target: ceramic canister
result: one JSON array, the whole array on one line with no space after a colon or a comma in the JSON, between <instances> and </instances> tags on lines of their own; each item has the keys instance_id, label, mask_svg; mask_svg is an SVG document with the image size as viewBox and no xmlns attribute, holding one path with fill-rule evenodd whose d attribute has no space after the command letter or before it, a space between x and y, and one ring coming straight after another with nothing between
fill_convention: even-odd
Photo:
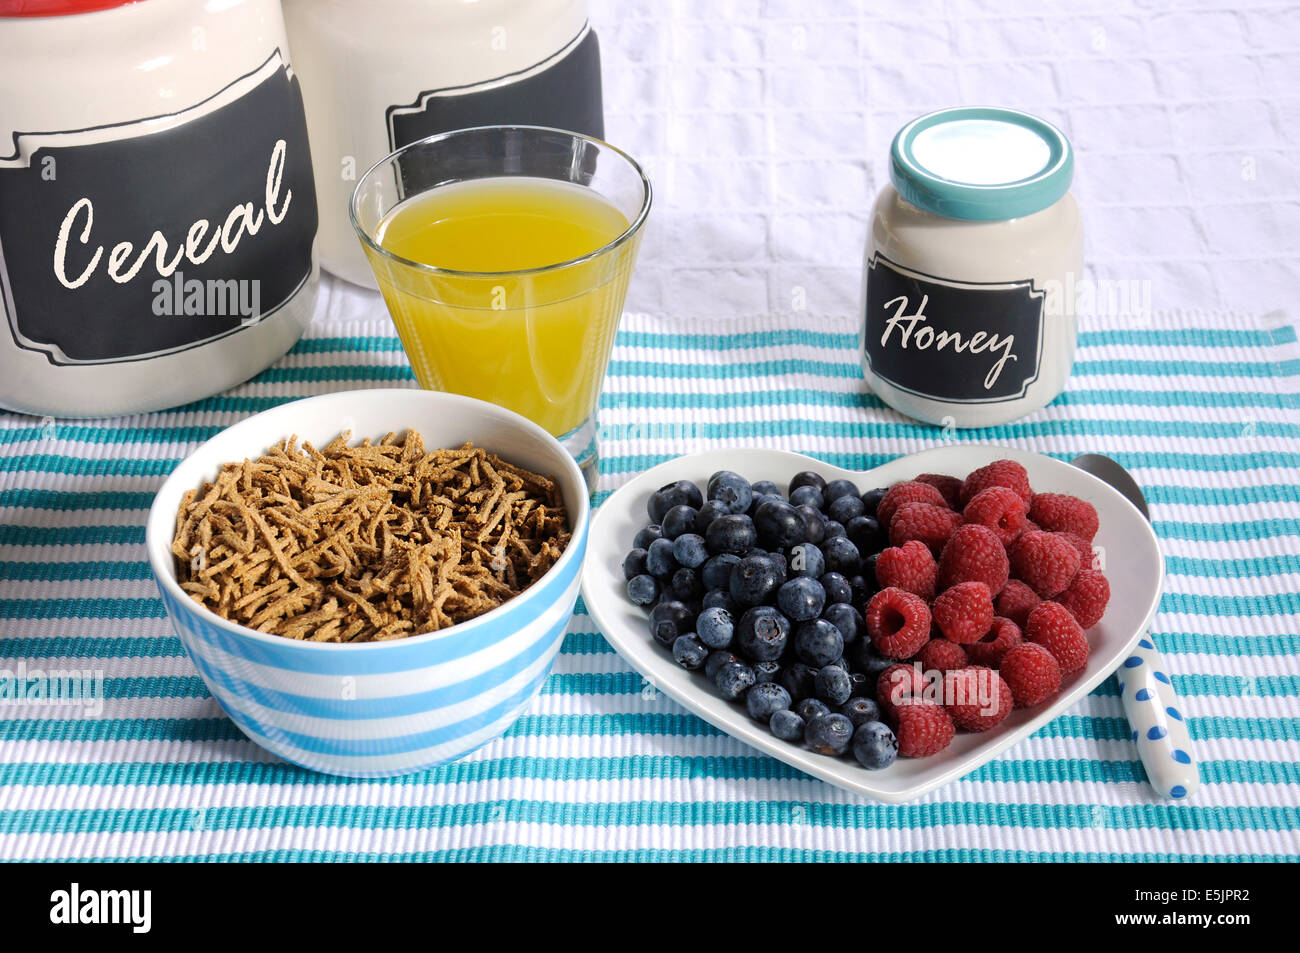
<instances>
[{"instance_id":1,"label":"ceramic canister","mask_svg":"<svg viewBox=\"0 0 1300 953\"><path fill-rule=\"evenodd\" d=\"M984 427L1005 423L1043 407L1061 393L1072 367L1076 336L1074 289L1082 279L1083 239L1079 210L1068 190L1073 174L1073 151L1063 132L1044 120L1010 109L972 107L942 110L910 122L896 136L891 147L890 179L875 203L864 263L862 365L868 384L886 404L914 418L941 426Z\"/></svg>"},{"instance_id":2,"label":"ceramic canister","mask_svg":"<svg viewBox=\"0 0 1300 953\"><path fill-rule=\"evenodd\" d=\"M317 213L302 95L291 67L279 0L0 0L0 298L5 316L0 331L0 407L53 416L111 415L169 407L213 394L255 374L291 348L311 319L319 280L314 248Z\"/></svg>"},{"instance_id":3,"label":"ceramic canister","mask_svg":"<svg viewBox=\"0 0 1300 953\"><path fill-rule=\"evenodd\" d=\"M421 138L459 128L503 124L551 126L599 138L604 137L598 40L588 24L585 0L284 0L284 10L295 62L302 76L321 213L321 257L326 270L372 289L376 284L348 218L348 201L360 175L386 155Z\"/></svg>"}]
</instances>

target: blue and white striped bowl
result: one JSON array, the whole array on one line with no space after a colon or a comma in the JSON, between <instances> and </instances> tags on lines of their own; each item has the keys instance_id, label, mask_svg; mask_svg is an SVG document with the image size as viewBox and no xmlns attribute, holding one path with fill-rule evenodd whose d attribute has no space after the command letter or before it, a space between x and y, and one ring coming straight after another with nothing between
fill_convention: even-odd
<instances>
[{"instance_id":1,"label":"blue and white striped bowl","mask_svg":"<svg viewBox=\"0 0 1300 953\"><path fill-rule=\"evenodd\" d=\"M589 506L587 486L574 460L554 438L523 417L486 402L438 392L402 389L377 389L330 394L281 405L232 426L198 448L175 469L158 492L148 517L146 541L151 567L172 625L210 691L248 738L288 761L325 773L361 777L389 776L417 771L455 760L503 733L526 710L548 674L575 605L588 534ZM215 477L223 463L257 456L292 433L320 447L343 430L375 438L410 428L420 431L427 447L456 447L469 440L521 466L554 476L561 486L573 529L572 542L554 566L530 588L499 608L443 631L387 642L345 645L302 642L256 632L225 620L193 601L177 584L170 546L183 493Z\"/></svg>"}]
</instances>

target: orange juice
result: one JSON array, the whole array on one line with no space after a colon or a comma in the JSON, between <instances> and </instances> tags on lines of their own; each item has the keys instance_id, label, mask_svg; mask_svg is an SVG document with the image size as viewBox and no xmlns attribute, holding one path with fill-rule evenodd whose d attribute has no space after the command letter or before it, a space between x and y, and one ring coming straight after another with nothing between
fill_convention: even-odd
<instances>
[{"instance_id":1,"label":"orange juice","mask_svg":"<svg viewBox=\"0 0 1300 953\"><path fill-rule=\"evenodd\" d=\"M395 256L433 268L400 268L371 253L376 277L421 386L485 399L521 413L558 437L576 429L594 412L636 251L637 235L605 253L584 260L629 231L626 215L588 188L549 179L502 176L435 187L395 206L381 221L374 235L376 242Z\"/></svg>"}]
</instances>

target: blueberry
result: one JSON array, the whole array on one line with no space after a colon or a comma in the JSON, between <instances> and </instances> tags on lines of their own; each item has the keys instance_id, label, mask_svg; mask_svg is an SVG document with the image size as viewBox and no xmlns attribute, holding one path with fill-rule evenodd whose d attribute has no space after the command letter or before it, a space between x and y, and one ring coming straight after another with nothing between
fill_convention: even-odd
<instances>
[{"instance_id":1,"label":"blueberry","mask_svg":"<svg viewBox=\"0 0 1300 953\"><path fill-rule=\"evenodd\" d=\"M744 612L735 628L735 642L741 652L747 657L755 661L766 661L780 659L788 643L790 632L790 621L775 609L769 606L756 606Z\"/></svg>"},{"instance_id":2,"label":"blueberry","mask_svg":"<svg viewBox=\"0 0 1300 953\"><path fill-rule=\"evenodd\" d=\"M777 484L769 480L756 481L752 485L752 491L754 495L772 496L783 497L783 492Z\"/></svg>"},{"instance_id":3,"label":"blueberry","mask_svg":"<svg viewBox=\"0 0 1300 953\"><path fill-rule=\"evenodd\" d=\"M734 623L731 613L724 608L714 607L706 607L699 615L696 621L696 635L702 643L712 649L724 649L731 645L734 634Z\"/></svg>"},{"instance_id":4,"label":"blueberry","mask_svg":"<svg viewBox=\"0 0 1300 953\"><path fill-rule=\"evenodd\" d=\"M824 478L817 473L810 471L801 471L792 478L789 484L789 491L792 495L796 489L805 486L811 486L821 491L825 489L827 484Z\"/></svg>"},{"instance_id":5,"label":"blueberry","mask_svg":"<svg viewBox=\"0 0 1300 953\"><path fill-rule=\"evenodd\" d=\"M881 487L869 490L863 493L860 497L864 505L864 511L866 514L874 517L876 515L880 501L884 498L888 488Z\"/></svg>"},{"instance_id":6,"label":"blueberry","mask_svg":"<svg viewBox=\"0 0 1300 953\"><path fill-rule=\"evenodd\" d=\"M726 700L737 700L757 682L752 668L742 662L728 662L715 673L713 680L715 686Z\"/></svg>"},{"instance_id":7,"label":"blueberry","mask_svg":"<svg viewBox=\"0 0 1300 953\"><path fill-rule=\"evenodd\" d=\"M796 713L806 721L810 721L814 718L830 714L830 710L826 704L820 700L813 697L807 697L796 704L793 709Z\"/></svg>"},{"instance_id":8,"label":"blueberry","mask_svg":"<svg viewBox=\"0 0 1300 953\"><path fill-rule=\"evenodd\" d=\"M674 659L685 669L693 671L702 668L709 653L707 649L694 634L685 634L678 637L673 643L672 652Z\"/></svg>"},{"instance_id":9,"label":"blueberry","mask_svg":"<svg viewBox=\"0 0 1300 953\"><path fill-rule=\"evenodd\" d=\"M789 709L783 709L773 713L769 723L769 727L773 735L779 739L789 742L799 742L803 740L806 724L803 718Z\"/></svg>"},{"instance_id":10,"label":"blueberry","mask_svg":"<svg viewBox=\"0 0 1300 953\"><path fill-rule=\"evenodd\" d=\"M806 505L796 506L797 511L804 517L807 543L819 544L825 539L825 518L821 511Z\"/></svg>"},{"instance_id":11,"label":"blueberry","mask_svg":"<svg viewBox=\"0 0 1300 953\"><path fill-rule=\"evenodd\" d=\"M857 641L860 634L865 633L866 629L865 622L858 610L848 603L841 602L831 604L825 607L822 617L836 627L840 632L845 645L851 645Z\"/></svg>"},{"instance_id":12,"label":"blueberry","mask_svg":"<svg viewBox=\"0 0 1300 953\"><path fill-rule=\"evenodd\" d=\"M745 606L761 605L777 589L780 583L777 569L771 559L764 555L755 555L743 558L732 570L729 587L731 595L736 602Z\"/></svg>"},{"instance_id":13,"label":"blueberry","mask_svg":"<svg viewBox=\"0 0 1300 953\"><path fill-rule=\"evenodd\" d=\"M766 554L777 573L778 581L778 585L782 585L789 579L789 565L787 557L779 551Z\"/></svg>"},{"instance_id":14,"label":"blueberry","mask_svg":"<svg viewBox=\"0 0 1300 953\"><path fill-rule=\"evenodd\" d=\"M855 518L862 516L864 512L863 504L857 495L843 495L828 504L827 511L829 518L845 525L847 530L848 524Z\"/></svg>"},{"instance_id":15,"label":"blueberry","mask_svg":"<svg viewBox=\"0 0 1300 953\"><path fill-rule=\"evenodd\" d=\"M851 495L857 499L860 495L858 487L851 481L846 479L836 479L827 483L823 492L828 505L840 497Z\"/></svg>"},{"instance_id":16,"label":"blueberry","mask_svg":"<svg viewBox=\"0 0 1300 953\"><path fill-rule=\"evenodd\" d=\"M850 667L848 661L841 656L828 664L831 666L841 668L847 675L850 671Z\"/></svg>"},{"instance_id":17,"label":"blueberry","mask_svg":"<svg viewBox=\"0 0 1300 953\"><path fill-rule=\"evenodd\" d=\"M710 557L704 564L701 576L707 589L725 589L729 587L732 568L740 561L740 556L728 552Z\"/></svg>"},{"instance_id":18,"label":"blueberry","mask_svg":"<svg viewBox=\"0 0 1300 953\"><path fill-rule=\"evenodd\" d=\"M754 515L754 523L760 542L770 549L785 549L805 540L807 531L805 518L789 503L775 499L767 499L756 508Z\"/></svg>"},{"instance_id":19,"label":"blueberry","mask_svg":"<svg viewBox=\"0 0 1300 953\"><path fill-rule=\"evenodd\" d=\"M862 556L858 553L858 549L847 536L834 536L822 543L822 555L826 557L826 572L836 572L843 576L855 576L862 572Z\"/></svg>"},{"instance_id":20,"label":"blueberry","mask_svg":"<svg viewBox=\"0 0 1300 953\"><path fill-rule=\"evenodd\" d=\"M680 536L694 531L698 509L684 504L671 508L663 519L662 526L663 533L666 538L674 540Z\"/></svg>"},{"instance_id":21,"label":"blueberry","mask_svg":"<svg viewBox=\"0 0 1300 953\"><path fill-rule=\"evenodd\" d=\"M713 650L706 659L704 670L706 677L712 680L723 666L734 662L741 663L741 658L728 650Z\"/></svg>"},{"instance_id":22,"label":"blueberry","mask_svg":"<svg viewBox=\"0 0 1300 953\"><path fill-rule=\"evenodd\" d=\"M622 567L625 579L629 580L636 576L647 572L646 562L647 550L638 547L629 551L623 560Z\"/></svg>"},{"instance_id":23,"label":"blueberry","mask_svg":"<svg viewBox=\"0 0 1300 953\"><path fill-rule=\"evenodd\" d=\"M704 503L697 513L695 524L695 532L702 536L706 534L708 528L715 519L729 512L723 504L716 500L709 500Z\"/></svg>"},{"instance_id":24,"label":"blueberry","mask_svg":"<svg viewBox=\"0 0 1300 953\"><path fill-rule=\"evenodd\" d=\"M812 750L822 754L836 756L846 752L853 737L854 729L849 719L837 712L818 716L808 721L805 731L805 741Z\"/></svg>"},{"instance_id":25,"label":"blueberry","mask_svg":"<svg viewBox=\"0 0 1300 953\"><path fill-rule=\"evenodd\" d=\"M773 682L757 682L746 696L746 707L751 718L762 723L768 723L775 712L782 710L788 710L791 703L790 694L781 686Z\"/></svg>"},{"instance_id":26,"label":"blueberry","mask_svg":"<svg viewBox=\"0 0 1300 953\"><path fill-rule=\"evenodd\" d=\"M731 597L728 589L716 588L706 592L702 599L702 609L715 608L721 608L734 616L740 613L741 608Z\"/></svg>"},{"instance_id":27,"label":"blueberry","mask_svg":"<svg viewBox=\"0 0 1300 953\"><path fill-rule=\"evenodd\" d=\"M864 697L852 697L841 705L839 711L848 718L856 728L869 721L878 721L880 717L880 709L877 703L872 699Z\"/></svg>"},{"instance_id":28,"label":"blueberry","mask_svg":"<svg viewBox=\"0 0 1300 953\"><path fill-rule=\"evenodd\" d=\"M688 602L699 599L705 591L699 577L699 573L694 569L684 567L677 570L672 576L671 591L678 600Z\"/></svg>"},{"instance_id":29,"label":"blueberry","mask_svg":"<svg viewBox=\"0 0 1300 953\"><path fill-rule=\"evenodd\" d=\"M716 500L724 504L729 512L737 514L746 512L752 502L753 491L749 482L735 472L725 470L714 473L707 482L706 499Z\"/></svg>"},{"instance_id":30,"label":"blueberry","mask_svg":"<svg viewBox=\"0 0 1300 953\"><path fill-rule=\"evenodd\" d=\"M698 510L704 501L699 488L689 481L682 480L664 486L649 497L647 509L652 523L662 523L666 513L675 506L686 505Z\"/></svg>"},{"instance_id":31,"label":"blueberry","mask_svg":"<svg viewBox=\"0 0 1300 953\"><path fill-rule=\"evenodd\" d=\"M819 548L810 542L798 544L790 549L789 564L790 574L796 577L806 577L812 579L819 579L825 571L825 559Z\"/></svg>"},{"instance_id":32,"label":"blueberry","mask_svg":"<svg viewBox=\"0 0 1300 953\"><path fill-rule=\"evenodd\" d=\"M879 721L867 721L856 728L852 740L853 754L862 766L869 769L879 769L887 767L897 759L898 740L888 726Z\"/></svg>"},{"instance_id":33,"label":"blueberry","mask_svg":"<svg viewBox=\"0 0 1300 953\"><path fill-rule=\"evenodd\" d=\"M662 537L662 527L657 523L653 523L645 526L639 531L634 539L634 547L640 549L648 549L653 541Z\"/></svg>"},{"instance_id":34,"label":"blueberry","mask_svg":"<svg viewBox=\"0 0 1300 953\"><path fill-rule=\"evenodd\" d=\"M815 695L831 706L840 706L848 700L852 692L852 685L850 677L847 671L839 666L832 664L821 668L815 677L814 684Z\"/></svg>"},{"instance_id":35,"label":"blueberry","mask_svg":"<svg viewBox=\"0 0 1300 953\"><path fill-rule=\"evenodd\" d=\"M680 567L673 555L673 542L665 537L652 542L647 552L646 566L648 571L653 575L662 579L670 576Z\"/></svg>"},{"instance_id":36,"label":"blueberry","mask_svg":"<svg viewBox=\"0 0 1300 953\"><path fill-rule=\"evenodd\" d=\"M777 592L777 605L781 612L793 622L804 622L816 618L820 615L825 604L826 595L825 590L817 580L803 576L799 576L783 584Z\"/></svg>"},{"instance_id":37,"label":"blueberry","mask_svg":"<svg viewBox=\"0 0 1300 953\"><path fill-rule=\"evenodd\" d=\"M847 579L838 572L825 572L820 580L827 594L827 604L846 603L852 602L852 589Z\"/></svg>"},{"instance_id":38,"label":"blueberry","mask_svg":"<svg viewBox=\"0 0 1300 953\"><path fill-rule=\"evenodd\" d=\"M796 631L794 643L795 652L799 659L808 665L817 668L828 665L841 658L844 646L843 637L834 625L822 619L817 619L801 624Z\"/></svg>"},{"instance_id":39,"label":"blueberry","mask_svg":"<svg viewBox=\"0 0 1300 953\"><path fill-rule=\"evenodd\" d=\"M844 526L837 521L826 519L823 524L824 530L824 541L837 537L842 537L846 535L846 530Z\"/></svg>"},{"instance_id":40,"label":"blueberry","mask_svg":"<svg viewBox=\"0 0 1300 953\"><path fill-rule=\"evenodd\" d=\"M650 606L660 594L660 586L658 580L654 577L644 573L633 577L627 581L626 589L628 597L633 603L642 606Z\"/></svg>"},{"instance_id":41,"label":"blueberry","mask_svg":"<svg viewBox=\"0 0 1300 953\"><path fill-rule=\"evenodd\" d=\"M677 637L692 631L695 615L688 606L677 600L660 601L649 613L649 628L652 635L658 642L666 647L671 646Z\"/></svg>"},{"instance_id":42,"label":"blueberry","mask_svg":"<svg viewBox=\"0 0 1300 953\"><path fill-rule=\"evenodd\" d=\"M673 541L672 553L674 557L682 566L693 569L697 568L703 565L709 557L706 548L704 538L694 533L686 533L676 537Z\"/></svg>"},{"instance_id":43,"label":"blueberry","mask_svg":"<svg viewBox=\"0 0 1300 953\"><path fill-rule=\"evenodd\" d=\"M878 652L870 639L863 638L856 647L855 656L855 667L866 675L869 680L876 681L881 673L896 661L885 657Z\"/></svg>"},{"instance_id":44,"label":"blueberry","mask_svg":"<svg viewBox=\"0 0 1300 953\"><path fill-rule=\"evenodd\" d=\"M878 521L873 517L863 515L852 518L846 524L846 536L858 549L860 553L874 553L883 548L884 541L881 536Z\"/></svg>"},{"instance_id":45,"label":"blueberry","mask_svg":"<svg viewBox=\"0 0 1300 953\"><path fill-rule=\"evenodd\" d=\"M879 588L864 575L857 575L848 580L851 592L851 603L856 606L864 606Z\"/></svg>"},{"instance_id":46,"label":"blueberry","mask_svg":"<svg viewBox=\"0 0 1300 953\"><path fill-rule=\"evenodd\" d=\"M783 668L780 678L781 683L796 701L811 697L814 693L814 681L816 670L801 662L796 662Z\"/></svg>"},{"instance_id":47,"label":"blueberry","mask_svg":"<svg viewBox=\"0 0 1300 953\"><path fill-rule=\"evenodd\" d=\"M774 659L769 661L761 661L753 663L752 667L755 673L757 684L761 684L775 682L779 684L779 677L782 671L782 664Z\"/></svg>"},{"instance_id":48,"label":"blueberry","mask_svg":"<svg viewBox=\"0 0 1300 953\"><path fill-rule=\"evenodd\" d=\"M811 485L805 485L792 490L789 497L789 502L796 507L806 505L818 510L822 509L825 503L821 490Z\"/></svg>"},{"instance_id":49,"label":"blueberry","mask_svg":"<svg viewBox=\"0 0 1300 953\"><path fill-rule=\"evenodd\" d=\"M726 553L738 555L742 555L755 545L758 536L752 520L745 514L728 514L714 520L707 529L706 536L707 547L711 553L718 554Z\"/></svg>"},{"instance_id":50,"label":"blueberry","mask_svg":"<svg viewBox=\"0 0 1300 953\"><path fill-rule=\"evenodd\" d=\"M864 558L863 563L863 575L871 589L873 594L881 587L877 576L876 569L878 563L879 553L872 553Z\"/></svg>"}]
</instances>

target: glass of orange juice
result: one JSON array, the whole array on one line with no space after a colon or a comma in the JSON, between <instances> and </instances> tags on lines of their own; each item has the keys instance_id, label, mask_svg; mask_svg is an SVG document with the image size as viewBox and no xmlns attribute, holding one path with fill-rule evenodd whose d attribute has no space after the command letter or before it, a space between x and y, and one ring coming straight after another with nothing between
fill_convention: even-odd
<instances>
[{"instance_id":1,"label":"glass of orange juice","mask_svg":"<svg viewBox=\"0 0 1300 953\"><path fill-rule=\"evenodd\" d=\"M486 126L439 134L405 146L377 163L360 180L351 201L351 217L419 383L424 387L481 398L519 412L562 440L594 487L597 458L597 403L652 194L647 176L632 158L607 143L571 132L530 126Z\"/></svg>"}]
</instances>

